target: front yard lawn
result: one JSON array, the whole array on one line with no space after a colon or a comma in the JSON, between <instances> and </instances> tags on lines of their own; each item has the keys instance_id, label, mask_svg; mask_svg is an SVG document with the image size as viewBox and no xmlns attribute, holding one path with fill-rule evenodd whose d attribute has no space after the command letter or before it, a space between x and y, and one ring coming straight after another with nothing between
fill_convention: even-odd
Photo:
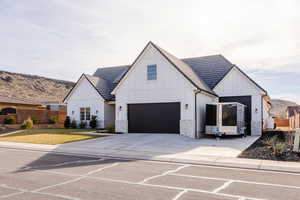
<instances>
[{"instance_id":1,"label":"front yard lawn","mask_svg":"<svg viewBox=\"0 0 300 200\"><path fill-rule=\"evenodd\" d=\"M0 135L0 141L11 142L31 143L36 144L47 144L51 145L60 144L71 142L96 138L101 137L105 137L102 135L91 135L76 133L77 132L81 132L94 131L91 129L33 129L31 130L25 130L21 132L3 135Z\"/></svg>"}]
</instances>

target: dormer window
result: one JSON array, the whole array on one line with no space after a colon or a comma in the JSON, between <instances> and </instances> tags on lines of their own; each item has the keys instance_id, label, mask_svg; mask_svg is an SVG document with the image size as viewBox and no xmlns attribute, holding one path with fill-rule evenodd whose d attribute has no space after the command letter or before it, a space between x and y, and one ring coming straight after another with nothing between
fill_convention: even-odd
<instances>
[{"instance_id":1,"label":"dormer window","mask_svg":"<svg viewBox=\"0 0 300 200\"><path fill-rule=\"evenodd\" d=\"M157 78L157 66L155 65L148 65L147 68L147 80L156 80Z\"/></svg>"}]
</instances>

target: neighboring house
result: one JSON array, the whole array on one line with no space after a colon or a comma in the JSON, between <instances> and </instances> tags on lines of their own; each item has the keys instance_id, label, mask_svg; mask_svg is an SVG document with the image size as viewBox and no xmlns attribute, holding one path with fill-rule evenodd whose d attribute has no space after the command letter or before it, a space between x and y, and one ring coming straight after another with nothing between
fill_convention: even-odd
<instances>
[{"instance_id":1,"label":"neighboring house","mask_svg":"<svg viewBox=\"0 0 300 200\"><path fill-rule=\"evenodd\" d=\"M288 121L289 119L289 127L292 129L300 128L300 106L288 106L286 110Z\"/></svg>"},{"instance_id":2,"label":"neighboring house","mask_svg":"<svg viewBox=\"0 0 300 200\"><path fill-rule=\"evenodd\" d=\"M4 96L0 96L0 124L3 124L6 118L13 118L15 119L17 124L21 124L25 120L29 118L33 119L43 124L47 124L51 118L55 118L56 119L58 123L63 123L66 117L66 113L65 111L61 111L47 110L46 107L39 103L31 102L27 100L10 97Z\"/></svg>"},{"instance_id":3,"label":"neighboring house","mask_svg":"<svg viewBox=\"0 0 300 200\"><path fill-rule=\"evenodd\" d=\"M19 109L44 109L41 104L32 102L30 102L26 100L10 97L4 96L0 96L0 115L12 114L16 114L16 110Z\"/></svg>"},{"instance_id":4,"label":"neighboring house","mask_svg":"<svg viewBox=\"0 0 300 200\"><path fill-rule=\"evenodd\" d=\"M239 102L247 106L247 130L249 135L261 135L269 114L269 110L271 106L267 92L250 78L240 69L221 55L179 59L164 50L150 41L131 65L127 65L115 67L99 68L92 76L83 74L63 101L67 104L67 111L69 116L77 121L84 120L90 120L92 115L96 115L100 121L99 127L104 127L115 124L116 131L126 133L130 132L161 133L177 133L195 138L201 137L204 131L205 113L205 104L213 102Z\"/></svg>"}]
</instances>

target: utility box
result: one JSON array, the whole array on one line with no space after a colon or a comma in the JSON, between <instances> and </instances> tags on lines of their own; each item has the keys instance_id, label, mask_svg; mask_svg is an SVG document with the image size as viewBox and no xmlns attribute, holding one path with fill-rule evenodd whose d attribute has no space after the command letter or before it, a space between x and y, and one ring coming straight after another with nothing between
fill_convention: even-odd
<instances>
[{"instance_id":1,"label":"utility box","mask_svg":"<svg viewBox=\"0 0 300 200\"><path fill-rule=\"evenodd\" d=\"M235 102L228 102L224 103L215 103L207 104L206 107L206 116L205 133L207 134L219 136L226 135L242 135L246 136L245 110L245 105Z\"/></svg>"}]
</instances>

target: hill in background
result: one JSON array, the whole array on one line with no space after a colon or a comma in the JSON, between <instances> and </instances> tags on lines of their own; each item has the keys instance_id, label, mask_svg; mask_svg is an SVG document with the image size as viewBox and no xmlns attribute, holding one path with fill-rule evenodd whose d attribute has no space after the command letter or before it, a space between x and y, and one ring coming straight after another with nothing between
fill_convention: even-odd
<instances>
[{"instance_id":1,"label":"hill in background","mask_svg":"<svg viewBox=\"0 0 300 200\"><path fill-rule=\"evenodd\" d=\"M289 106L297 106L298 104L294 102L280 99L272 99L271 101L272 107L271 111L270 111L273 116L282 118L286 118L286 108Z\"/></svg>"},{"instance_id":2,"label":"hill in background","mask_svg":"<svg viewBox=\"0 0 300 200\"><path fill-rule=\"evenodd\" d=\"M73 82L54 79L33 75L22 74L3 71L0 71L0 92L1 96L5 96L17 98L27 100L31 102L37 103L54 102L61 102L70 89L72 88L74 84Z\"/></svg>"}]
</instances>

